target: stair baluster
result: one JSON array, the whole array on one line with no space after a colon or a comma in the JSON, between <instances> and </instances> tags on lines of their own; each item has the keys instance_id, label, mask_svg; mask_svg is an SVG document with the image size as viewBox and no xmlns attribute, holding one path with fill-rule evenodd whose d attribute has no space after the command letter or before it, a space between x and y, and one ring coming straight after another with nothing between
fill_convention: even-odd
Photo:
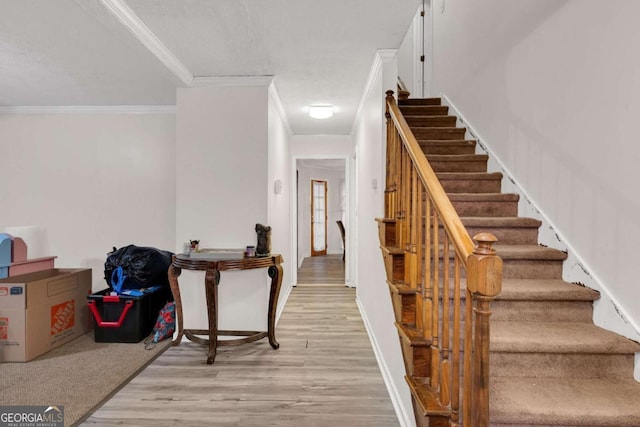
<instances>
[{"instance_id":1,"label":"stair baluster","mask_svg":"<svg viewBox=\"0 0 640 427\"><path fill-rule=\"evenodd\" d=\"M476 235L477 247L472 241L398 107L391 91L387 91L387 163L385 194L385 218L378 220L387 276L396 309L402 312L395 317L403 345L408 382L412 391L417 426L488 426L489 402L488 397L489 329L490 303L501 290L502 261L491 247L497 238L487 232ZM467 284L463 333L461 277L464 272ZM415 307L415 312L407 316L406 307Z\"/></svg>"}]
</instances>

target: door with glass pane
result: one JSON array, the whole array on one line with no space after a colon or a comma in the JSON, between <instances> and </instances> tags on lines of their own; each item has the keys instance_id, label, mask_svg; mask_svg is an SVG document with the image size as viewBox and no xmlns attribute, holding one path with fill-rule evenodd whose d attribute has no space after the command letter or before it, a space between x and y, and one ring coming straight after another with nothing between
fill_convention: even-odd
<instances>
[{"instance_id":1,"label":"door with glass pane","mask_svg":"<svg viewBox=\"0 0 640 427\"><path fill-rule=\"evenodd\" d=\"M311 182L311 256L326 255L327 249L327 181L313 180Z\"/></svg>"}]
</instances>

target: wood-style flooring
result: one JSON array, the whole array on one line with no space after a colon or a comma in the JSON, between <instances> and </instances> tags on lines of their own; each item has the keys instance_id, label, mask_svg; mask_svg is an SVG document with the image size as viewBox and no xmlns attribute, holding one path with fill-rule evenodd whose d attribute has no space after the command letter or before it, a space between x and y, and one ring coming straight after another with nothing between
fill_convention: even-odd
<instances>
[{"instance_id":1,"label":"wood-style flooring","mask_svg":"<svg viewBox=\"0 0 640 427\"><path fill-rule=\"evenodd\" d=\"M297 284L345 284L345 264L342 260L342 255L323 255L305 258L301 266L298 270L297 279Z\"/></svg>"},{"instance_id":2,"label":"wood-style flooring","mask_svg":"<svg viewBox=\"0 0 640 427\"><path fill-rule=\"evenodd\" d=\"M163 426L168 425L242 427L393 427L399 425L386 389L355 301L355 289L344 287L315 285L297 287L293 289L276 329L276 336L280 344L279 350L273 350L266 339L240 346L219 347L214 365L205 365L206 351L204 347L187 341L169 349L86 421L83 425L123 426Z\"/></svg>"}]
</instances>

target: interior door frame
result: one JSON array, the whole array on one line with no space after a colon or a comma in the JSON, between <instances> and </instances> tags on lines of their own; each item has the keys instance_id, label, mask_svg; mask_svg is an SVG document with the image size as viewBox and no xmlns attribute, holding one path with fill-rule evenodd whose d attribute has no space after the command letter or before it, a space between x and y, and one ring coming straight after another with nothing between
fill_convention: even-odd
<instances>
[{"instance_id":1,"label":"interior door frame","mask_svg":"<svg viewBox=\"0 0 640 427\"><path fill-rule=\"evenodd\" d=\"M346 153L336 154L295 154L291 155L290 172L291 179L295 179L297 172L297 161L307 159L341 159L345 161L345 187L347 195L345 202L345 209L348 221L353 224L348 231L348 236L346 240L346 248L345 281L348 287L355 287L356 257L356 252L353 245L355 240L349 236L355 236L355 216L353 211L354 207L353 199L355 196L353 187L355 180L354 172L355 162L352 151L347 154ZM292 238L290 243L291 247L291 252L294 256L295 265L291 270L293 275L292 282L297 284L297 270L303 259L299 259L298 248L298 239L296 233L298 226L298 191L291 193L291 234Z\"/></svg>"},{"instance_id":2,"label":"interior door frame","mask_svg":"<svg viewBox=\"0 0 640 427\"><path fill-rule=\"evenodd\" d=\"M328 182L324 180L312 179L311 180L310 202L311 222L310 226L311 232L310 244L311 246L310 250L312 258L314 256L327 255L327 250L328 240L327 235L328 231L327 227L328 217L328 203L327 199L328 189ZM324 211L324 250L315 251L315 209L314 191L316 183L324 183Z\"/></svg>"}]
</instances>

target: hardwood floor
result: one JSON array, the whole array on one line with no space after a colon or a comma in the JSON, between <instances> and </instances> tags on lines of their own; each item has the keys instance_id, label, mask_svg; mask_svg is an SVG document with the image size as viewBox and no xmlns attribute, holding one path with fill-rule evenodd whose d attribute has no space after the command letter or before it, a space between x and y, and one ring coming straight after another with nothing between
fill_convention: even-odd
<instances>
[{"instance_id":1,"label":"hardwood floor","mask_svg":"<svg viewBox=\"0 0 640 427\"><path fill-rule=\"evenodd\" d=\"M189 342L171 348L90 417L83 425L126 426L202 425L230 427L343 427L391 427L399 425L355 302L355 290L344 287L315 285L297 287L292 291L276 330L281 349L274 350L263 340L241 346L220 347L214 365L205 365L205 347Z\"/></svg>"},{"instance_id":2,"label":"hardwood floor","mask_svg":"<svg viewBox=\"0 0 640 427\"><path fill-rule=\"evenodd\" d=\"M297 284L345 284L345 264L342 260L342 255L324 255L305 258L301 266L298 270Z\"/></svg>"}]
</instances>

